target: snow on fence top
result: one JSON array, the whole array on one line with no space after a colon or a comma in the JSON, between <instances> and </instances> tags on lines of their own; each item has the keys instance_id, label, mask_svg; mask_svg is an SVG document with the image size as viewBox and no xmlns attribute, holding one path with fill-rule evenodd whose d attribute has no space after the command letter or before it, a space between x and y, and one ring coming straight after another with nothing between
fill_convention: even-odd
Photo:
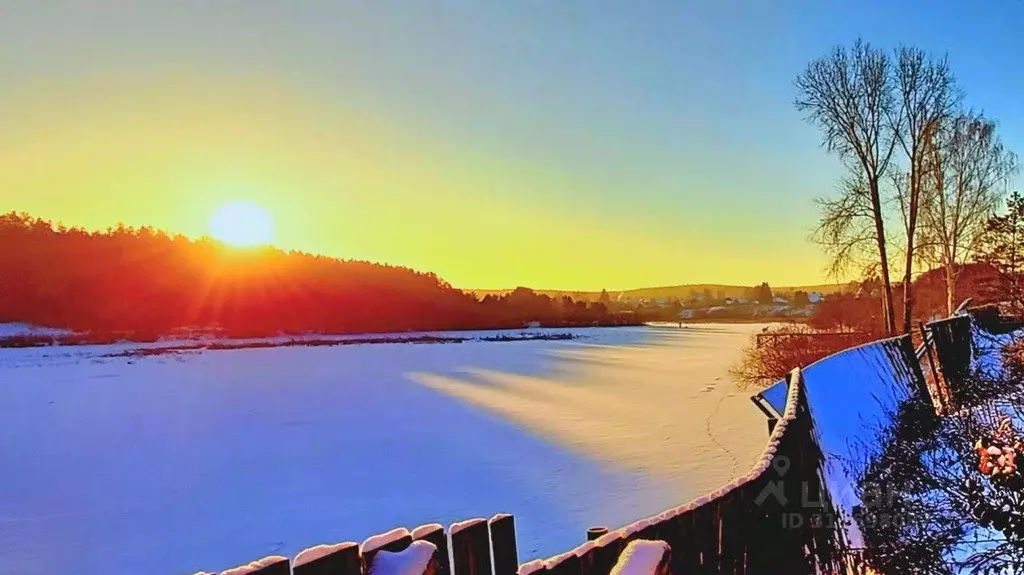
<instances>
[{"instance_id":1,"label":"snow on fence top","mask_svg":"<svg viewBox=\"0 0 1024 575\"><path fill-rule=\"evenodd\" d=\"M715 491L684 504L614 530L593 527L588 533L589 541L556 556L519 565L513 515L504 514L458 522L446 529L439 523L424 524L410 531L403 527L367 539L360 545L354 542L315 546L298 553L291 564L284 557L271 557L220 573L224 575L563 575L628 575L663 573L734 572L739 569L773 573L807 573L806 533L782 529L781 518L798 512L799 492L780 501L764 495L778 494L771 488L782 473L805 481L787 483L786 489L799 489L816 471L811 464L814 459L802 389L800 369L791 372L784 413L772 430L767 445L751 471ZM778 456L788 457L786 470L775 469Z\"/></svg>"},{"instance_id":2,"label":"snow on fence top","mask_svg":"<svg viewBox=\"0 0 1024 575\"><path fill-rule=\"evenodd\" d=\"M610 575L653 575L667 572L670 553L669 545L662 541L638 540L632 542L624 549Z\"/></svg>"},{"instance_id":3,"label":"snow on fence top","mask_svg":"<svg viewBox=\"0 0 1024 575\"><path fill-rule=\"evenodd\" d=\"M290 575L290 570L287 558L282 556L268 556L245 565L230 569L221 573L221 575L253 575L258 573L261 575Z\"/></svg>"}]
</instances>

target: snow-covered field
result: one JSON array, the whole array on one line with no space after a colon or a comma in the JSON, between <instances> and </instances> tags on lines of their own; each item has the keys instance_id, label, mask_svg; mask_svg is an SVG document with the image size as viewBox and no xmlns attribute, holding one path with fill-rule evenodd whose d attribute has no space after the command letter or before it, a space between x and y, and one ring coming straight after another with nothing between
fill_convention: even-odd
<instances>
[{"instance_id":1,"label":"snow-covered field","mask_svg":"<svg viewBox=\"0 0 1024 575\"><path fill-rule=\"evenodd\" d=\"M33 335L34 336L57 337L71 335L73 332L66 330L54 328L41 327L23 323L0 323L0 338L4 338Z\"/></svg>"},{"instance_id":2,"label":"snow-covered field","mask_svg":"<svg viewBox=\"0 0 1024 575\"><path fill-rule=\"evenodd\" d=\"M757 325L703 325L699 326L565 330L586 336L576 341L483 342L295 347L195 352L144 357L106 357L134 345L0 349L0 573L10 575L74 572L80 575L132 573L176 574L227 568L272 553L290 555L317 543L356 540L393 528L510 512L516 515L521 560L555 554L581 542L589 525L617 526L683 502L716 487L749 468L767 439L765 421L743 392L735 391L725 371Z\"/></svg>"}]
</instances>

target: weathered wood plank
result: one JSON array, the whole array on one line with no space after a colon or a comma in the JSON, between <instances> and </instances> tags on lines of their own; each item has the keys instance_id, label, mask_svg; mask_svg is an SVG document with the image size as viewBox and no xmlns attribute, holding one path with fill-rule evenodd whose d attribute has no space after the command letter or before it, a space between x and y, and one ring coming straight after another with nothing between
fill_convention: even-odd
<instances>
[{"instance_id":1,"label":"weathered wood plank","mask_svg":"<svg viewBox=\"0 0 1024 575\"><path fill-rule=\"evenodd\" d=\"M345 542L331 545L320 545L306 549L297 554L292 563L293 575L361 575L361 561L359 551L359 544L354 542Z\"/></svg>"},{"instance_id":2,"label":"weathered wood plank","mask_svg":"<svg viewBox=\"0 0 1024 575\"><path fill-rule=\"evenodd\" d=\"M491 575L492 566L488 526L486 520L479 518L453 524L449 529L452 553L452 568L454 575Z\"/></svg>"},{"instance_id":3,"label":"weathered wood plank","mask_svg":"<svg viewBox=\"0 0 1024 575\"><path fill-rule=\"evenodd\" d=\"M720 505L719 555L720 559L719 573L731 575L744 575L744 562L746 535L745 531L749 525L749 510L744 509L745 503L742 496L742 489L731 492L722 499Z\"/></svg>"},{"instance_id":4,"label":"weathered wood plank","mask_svg":"<svg viewBox=\"0 0 1024 575\"><path fill-rule=\"evenodd\" d=\"M580 565L580 571L582 575L591 575L595 561L596 545L596 540L590 540L579 546L573 551L579 559Z\"/></svg>"},{"instance_id":5,"label":"weathered wood plank","mask_svg":"<svg viewBox=\"0 0 1024 575\"><path fill-rule=\"evenodd\" d=\"M411 533L405 528L397 528L385 533L372 536L368 538L361 544L360 548L364 569L367 570L377 552L383 550L395 552L404 550L411 544L412 540Z\"/></svg>"},{"instance_id":6,"label":"weathered wood plank","mask_svg":"<svg viewBox=\"0 0 1024 575\"><path fill-rule=\"evenodd\" d=\"M692 510L676 513L673 523L673 532L668 541L673 550L673 573L699 573L701 557L697 539L694 535L694 512Z\"/></svg>"},{"instance_id":7,"label":"weathered wood plank","mask_svg":"<svg viewBox=\"0 0 1024 575\"><path fill-rule=\"evenodd\" d=\"M434 523L420 526L412 531L412 537L414 541L419 540L429 541L436 546L438 550L437 555L438 566L437 567L437 575L451 575L451 560L447 534L441 524Z\"/></svg>"},{"instance_id":8,"label":"weathered wood plank","mask_svg":"<svg viewBox=\"0 0 1024 575\"><path fill-rule=\"evenodd\" d=\"M581 564L580 559L575 552L570 551L550 558L545 562L548 572L554 575L581 575Z\"/></svg>"},{"instance_id":9,"label":"weathered wood plank","mask_svg":"<svg viewBox=\"0 0 1024 575\"><path fill-rule=\"evenodd\" d=\"M696 546L701 558L700 570L695 573L705 573L710 574L718 572L719 523L718 518L718 503L713 501L694 510L694 522L691 534L695 539Z\"/></svg>"},{"instance_id":10,"label":"weathered wood plank","mask_svg":"<svg viewBox=\"0 0 1024 575\"><path fill-rule=\"evenodd\" d=\"M622 530L616 530L606 534L594 541L595 545L593 555L593 562L591 568L590 575L609 575L625 545L625 532Z\"/></svg>"},{"instance_id":11,"label":"weathered wood plank","mask_svg":"<svg viewBox=\"0 0 1024 575\"><path fill-rule=\"evenodd\" d=\"M615 575L671 575L671 547L663 541L641 540L631 541L623 551L611 573Z\"/></svg>"},{"instance_id":12,"label":"weathered wood plank","mask_svg":"<svg viewBox=\"0 0 1024 575\"><path fill-rule=\"evenodd\" d=\"M494 575L516 575L518 568L518 557L515 526L514 517L510 514L497 514L488 521L488 526L490 534Z\"/></svg>"}]
</instances>

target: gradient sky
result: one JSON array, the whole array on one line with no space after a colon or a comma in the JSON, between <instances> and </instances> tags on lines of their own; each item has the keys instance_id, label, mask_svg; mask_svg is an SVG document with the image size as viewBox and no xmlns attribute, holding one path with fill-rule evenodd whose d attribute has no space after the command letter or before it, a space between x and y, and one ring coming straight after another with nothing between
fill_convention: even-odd
<instances>
[{"instance_id":1,"label":"gradient sky","mask_svg":"<svg viewBox=\"0 0 1024 575\"><path fill-rule=\"evenodd\" d=\"M902 41L936 52L947 51L972 104L998 120L1009 145L1024 151L1024 2L704 1L515 0L511 1L228 1L0 0L0 211L14 210L97 229L120 221L201 236L217 206L236 199L259 203L274 215L279 246L434 271L459 287L609 289L698 282L795 284L820 282L825 261L818 247L806 242L816 216L811 198L832 191L839 164L819 147L819 134L794 111L792 81L809 60L859 36L888 48Z\"/></svg>"}]
</instances>

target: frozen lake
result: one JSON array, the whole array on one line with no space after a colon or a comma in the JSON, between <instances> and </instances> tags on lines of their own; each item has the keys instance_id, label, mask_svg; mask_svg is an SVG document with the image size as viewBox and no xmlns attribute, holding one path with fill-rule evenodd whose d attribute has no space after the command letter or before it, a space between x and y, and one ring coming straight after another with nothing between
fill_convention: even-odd
<instances>
[{"instance_id":1,"label":"frozen lake","mask_svg":"<svg viewBox=\"0 0 1024 575\"><path fill-rule=\"evenodd\" d=\"M454 344L394 344L230 350L131 358L103 356L129 346L55 347L0 351L0 572L9 575L155 573L175 574L224 569L269 554L289 555L314 544L361 539L388 529L510 512L516 516L521 561L559 553L583 541L589 525L618 526L696 497L747 471L768 438L764 418L728 378L727 369L758 325L571 329L585 338L573 341L469 342Z\"/></svg>"}]
</instances>

